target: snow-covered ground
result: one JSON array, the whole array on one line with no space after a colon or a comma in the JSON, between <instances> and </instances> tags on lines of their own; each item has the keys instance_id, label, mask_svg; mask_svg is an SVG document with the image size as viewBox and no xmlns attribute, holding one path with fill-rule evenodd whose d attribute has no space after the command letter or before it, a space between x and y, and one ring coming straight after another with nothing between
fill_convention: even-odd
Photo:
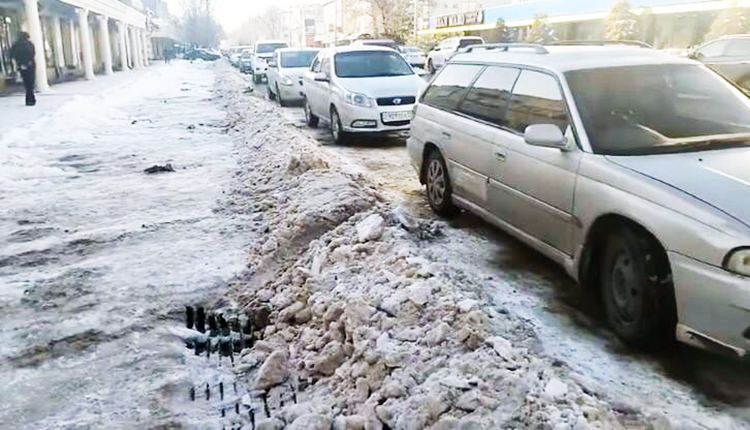
<instances>
[{"instance_id":1,"label":"snow-covered ground","mask_svg":"<svg viewBox=\"0 0 750 430\"><path fill-rule=\"evenodd\" d=\"M187 399L190 379L211 378L210 369L198 375L186 362L184 346L169 333L176 312L195 301L205 301L226 291L226 282L242 271L246 263L246 249L252 239L247 220L222 193L230 187L237 167L231 141L224 132L226 117L213 100L214 74L209 66L177 62L169 66L153 67L107 89L95 82L40 117L0 131L0 428L17 429L70 428L147 428L171 419L178 413L170 404L170 391L181 387L174 397ZM176 172L153 175L144 174L144 168L171 163ZM62 85L56 88L58 94L73 91Z\"/></svg>"},{"instance_id":2,"label":"snow-covered ground","mask_svg":"<svg viewBox=\"0 0 750 430\"><path fill-rule=\"evenodd\" d=\"M629 352L605 328L559 268L506 235L465 214L450 222L432 216L400 139L369 139L344 148L330 145L325 130L305 130L300 108L281 109L262 98L262 91L221 61L216 64L177 62L133 75L111 90L86 85L30 124L28 110L0 127L0 428L178 428L339 429L709 429L750 429L750 373L747 366L683 347L659 357ZM185 328L185 306L204 306L207 312L240 317L241 330ZM171 162L175 172L147 176L142 169ZM243 351L223 358L223 345L239 346ZM210 339L213 353L198 347Z\"/></svg>"}]
</instances>

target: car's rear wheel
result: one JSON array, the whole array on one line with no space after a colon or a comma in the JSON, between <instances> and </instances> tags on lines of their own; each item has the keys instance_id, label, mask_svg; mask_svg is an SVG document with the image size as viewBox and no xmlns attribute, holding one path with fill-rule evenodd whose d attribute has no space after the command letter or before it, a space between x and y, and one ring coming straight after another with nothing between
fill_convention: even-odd
<instances>
[{"instance_id":1,"label":"car's rear wheel","mask_svg":"<svg viewBox=\"0 0 750 430\"><path fill-rule=\"evenodd\" d=\"M641 348L653 348L662 345L673 338L676 324L676 314L674 302L674 295L668 261L663 251L646 234L628 226L621 226L611 233L605 245L601 271L602 295L606 316L609 324L618 336L630 345Z\"/></svg>"},{"instance_id":2,"label":"car's rear wheel","mask_svg":"<svg viewBox=\"0 0 750 430\"><path fill-rule=\"evenodd\" d=\"M319 118L312 113L308 100L305 97L304 102L304 107L305 121L307 125L312 128L316 128L319 122Z\"/></svg>"},{"instance_id":3,"label":"car's rear wheel","mask_svg":"<svg viewBox=\"0 0 750 430\"><path fill-rule=\"evenodd\" d=\"M452 201L452 188L446 164L442 156L438 150L432 150L426 158L426 188L429 203L434 212L442 216L452 216L458 211Z\"/></svg>"},{"instance_id":4,"label":"car's rear wheel","mask_svg":"<svg viewBox=\"0 0 750 430\"><path fill-rule=\"evenodd\" d=\"M336 108L331 106L330 119L330 129L332 138L334 144L341 145L348 143L349 138L349 134L343 130L341 120Z\"/></svg>"}]
</instances>

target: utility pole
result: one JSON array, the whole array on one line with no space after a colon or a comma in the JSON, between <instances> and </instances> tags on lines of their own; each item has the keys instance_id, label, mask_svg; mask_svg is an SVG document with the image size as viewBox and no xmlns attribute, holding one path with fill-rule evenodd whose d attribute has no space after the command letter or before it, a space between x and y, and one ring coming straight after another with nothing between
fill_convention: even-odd
<instances>
[{"instance_id":1,"label":"utility pole","mask_svg":"<svg viewBox=\"0 0 750 430\"><path fill-rule=\"evenodd\" d=\"M334 26L334 46L338 46L338 26L339 20L338 16L339 12L338 10L339 0L334 0L335 19Z\"/></svg>"}]
</instances>

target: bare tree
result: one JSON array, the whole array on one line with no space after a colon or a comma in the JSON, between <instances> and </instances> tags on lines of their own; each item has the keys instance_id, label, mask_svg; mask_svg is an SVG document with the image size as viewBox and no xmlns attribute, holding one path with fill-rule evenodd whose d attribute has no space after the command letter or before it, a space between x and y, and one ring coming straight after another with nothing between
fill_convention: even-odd
<instances>
[{"instance_id":1,"label":"bare tree","mask_svg":"<svg viewBox=\"0 0 750 430\"><path fill-rule=\"evenodd\" d=\"M195 46L212 47L217 45L222 37L223 31L218 23L213 16L213 9L209 0L181 0L181 4L183 11L183 15L179 21L179 27L183 34L184 40L191 45Z\"/></svg>"}]
</instances>

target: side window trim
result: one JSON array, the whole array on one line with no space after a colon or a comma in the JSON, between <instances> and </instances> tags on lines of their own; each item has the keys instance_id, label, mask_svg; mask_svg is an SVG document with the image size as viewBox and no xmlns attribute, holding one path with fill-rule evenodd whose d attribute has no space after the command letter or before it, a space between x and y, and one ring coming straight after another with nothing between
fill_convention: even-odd
<instances>
[{"instance_id":1,"label":"side window trim","mask_svg":"<svg viewBox=\"0 0 750 430\"><path fill-rule=\"evenodd\" d=\"M470 119L475 120L502 130L513 132L510 128L496 124L492 122L474 116L461 110L462 107L469 93L474 86L476 82L482 75L486 71L491 67L501 67L518 70L519 72L514 81L510 89L510 94L512 95L516 85L521 75L525 69L523 67L510 65L496 65L487 65L481 70L470 84L468 88L469 89L457 106L455 113Z\"/></svg>"},{"instance_id":2,"label":"side window trim","mask_svg":"<svg viewBox=\"0 0 750 430\"><path fill-rule=\"evenodd\" d=\"M467 63L457 63L460 64L480 66L481 68L469 83L466 88L469 89L473 86L476 81L482 74L486 70L488 66L483 64ZM452 113L458 113L461 105L465 99L468 93L468 91L463 96L456 106L456 109L448 109L433 105L434 104L426 103L425 104L433 108L438 109L445 112ZM433 78L433 82L438 78L439 74L446 70L446 67L443 67L437 75ZM425 94L428 90L424 90L418 102L423 103L423 99Z\"/></svg>"}]
</instances>

